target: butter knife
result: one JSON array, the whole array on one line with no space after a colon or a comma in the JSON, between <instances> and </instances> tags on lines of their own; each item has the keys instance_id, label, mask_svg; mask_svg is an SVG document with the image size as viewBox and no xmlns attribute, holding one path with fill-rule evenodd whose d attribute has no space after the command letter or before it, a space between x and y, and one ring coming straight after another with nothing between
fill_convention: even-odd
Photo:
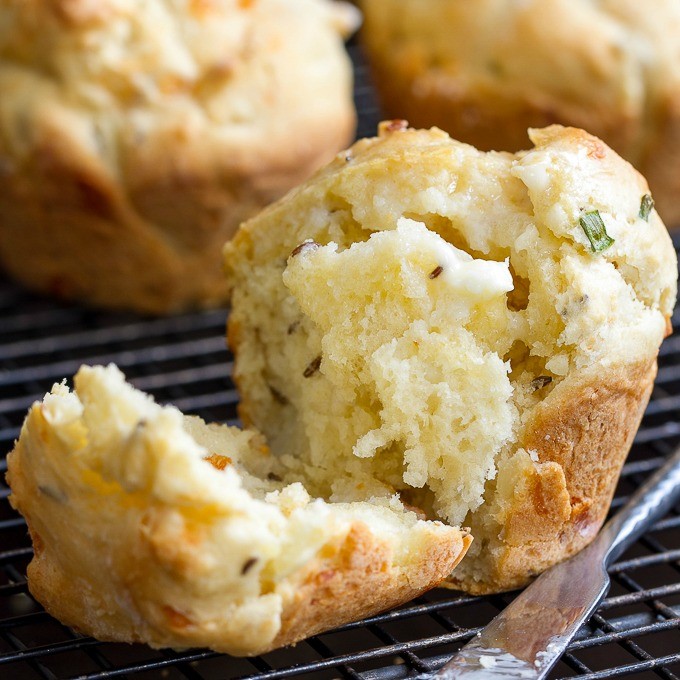
<instances>
[{"instance_id":1,"label":"butter knife","mask_svg":"<svg viewBox=\"0 0 680 680\"><path fill-rule=\"evenodd\" d=\"M506 608L482 631L436 673L418 675L421 680L496 680L500 678L534 680L545 678L566 649L570 641L595 610L611 586L607 567L652 524L667 514L680 499L680 447L664 465L642 486L635 492L624 507L606 524L593 542L575 556L545 572Z\"/></svg>"}]
</instances>

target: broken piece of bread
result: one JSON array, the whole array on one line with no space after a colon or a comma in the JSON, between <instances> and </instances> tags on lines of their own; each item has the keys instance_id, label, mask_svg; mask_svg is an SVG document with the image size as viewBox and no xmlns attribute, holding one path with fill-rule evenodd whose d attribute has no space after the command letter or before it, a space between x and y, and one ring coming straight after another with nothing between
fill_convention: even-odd
<instances>
[{"instance_id":1,"label":"broken piece of bread","mask_svg":"<svg viewBox=\"0 0 680 680\"><path fill-rule=\"evenodd\" d=\"M305 478L312 494L339 501L356 497L358 481L366 498L395 493L426 516L470 528L475 540L452 581L470 592L493 592L513 588L589 543L603 521L621 468L648 399L655 374L658 348L667 332L676 294L677 260L666 229L651 205L648 186L640 175L599 140L582 131L556 126L530 132L535 148L517 154L485 153L452 140L440 130L416 131L397 121L382 124L380 138L360 141L304 185L244 225L225 250L227 271L233 293L229 327L242 420L263 432L288 481Z\"/></svg>"},{"instance_id":2,"label":"broken piece of bread","mask_svg":"<svg viewBox=\"0 0 680 680\"><path fill-rule=\"evenodd\" d=\"M237 655L258 654L407 601L440 582L455 566L471 541L468 533L437 522L422 521L394 496L363 502L330 503L312 498L300 483L285 484L272 470L275 462L259 434L185 417L174 407L162 407L124 382L122 374L113 367L80 368L73 392L61 384L31 409L8 463L11 502L27 519L36 554L28 568L29 590L54 617L80 631L103 640L144 642L154 647L206 647Z\"/></svg>"}]
</instances>

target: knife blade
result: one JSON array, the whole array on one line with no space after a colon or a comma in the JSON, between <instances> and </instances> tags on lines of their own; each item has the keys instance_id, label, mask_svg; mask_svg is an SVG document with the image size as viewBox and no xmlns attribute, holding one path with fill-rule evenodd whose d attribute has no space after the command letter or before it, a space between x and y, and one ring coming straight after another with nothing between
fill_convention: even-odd
<instances>
[{"instance_id":1,"label":"knife blade","mask_svg":"<svg viewBox=\"0 0 680 680\"><path fill-rule=\"evenodd\" d=\"M606 524L593 542L578 554L545 572L507 607L482 631L436 673L417 675L418 680L497 680L501 678L539 680L545 678L564 652L572 638L590 617L609 590L610 580L607 567L652 524L665 515L680 501L680 446L662 467L631 497L626 505Z\"/></svg>"}]
</instances>

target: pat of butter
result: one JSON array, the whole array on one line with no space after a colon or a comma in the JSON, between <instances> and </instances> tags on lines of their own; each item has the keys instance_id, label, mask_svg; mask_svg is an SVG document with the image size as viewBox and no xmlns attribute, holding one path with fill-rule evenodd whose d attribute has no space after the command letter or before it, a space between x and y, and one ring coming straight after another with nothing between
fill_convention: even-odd
<instances>
[{"instance_id":1,"label":"pat of butter","mask_svg":"<svg viewBox=\"0 0 680 680\"><path fill-rule=\"evenodd\" d=\"M549 169L553 164L552 160L548 154L544 152L535 151L529 153L519 161L514 163L512 173L522 181L529 190L538 193L543 193L547 191L551 182L551 178L549 173Z\"/></svg>"},{"instance_id":2,"label":"pat of butter","mask_svg":"<svg viewBox=\"0 0 680 680\"><path fill-rule=\"evenodd\" d=\"M514 285L507 260L502 262L477 259L447 242L438 235L428 230L422 223L405 218L399 218L396 232L408 245L408 250L416 250L423 254L431 254L432 259L442 270L433 280L441 281L458 292L466 293L470 297L481 300L492 299L513 289Z\"/></svg>"}]
</instances>

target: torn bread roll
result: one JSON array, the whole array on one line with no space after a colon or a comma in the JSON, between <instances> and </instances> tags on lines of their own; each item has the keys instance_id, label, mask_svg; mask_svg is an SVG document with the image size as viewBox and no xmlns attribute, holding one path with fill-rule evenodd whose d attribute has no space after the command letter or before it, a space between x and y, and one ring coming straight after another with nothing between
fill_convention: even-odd
<instances>
[{"instance_id":1,"label":"torn bread roll","mask_svg":"<svg viewBox=\"0 0 680 680\"><path fill-rule=\"evenodd\" d=\"M646 181L602 142L580 130L555 126L529 132L535 148L518 153L485 153L452 140L443 132L410 130L402 120L382 124L379 138L360 141L302 186L246 224L225 248L226 268L233 294L227 337L235 355L235 379L241 394L240 415L245 423L263 432L288 481L305 477L310 493L337 501L355 498L358 480L366 498L397 493L428 517L471 528L475 542L452 578L457 586L474 593L503 591L525 584L532 576L579 550L593 538L605 518L619 473L651 392L659 345L667 332L676 294L677 259L665 226L652 206Z\"/></svg>"},{"instance_id":2,"label":"torn bread roll","mask_svg":"<svg viewBox=\"0 0 680 680\"><path fill-rule=\"evenodd\" d=\"M680 227L680 6L676 0L657 0L651 5L634 0L522 0L361 0L366 22L362 33L386 116L407 118L416 127L440 126L457 139L484 149L515 151L525 147L525 129L556 123L582 128L599 137L635 166L647 179L662 217L669 228Z\"/></svg>"},{"instance_id":3,"label":"torn bread roll","mask_svg":"<svg viewBox=\"0 0 680 680\"><path fill-rule=\"evenodd\" d=\"M236 655L255 655L400 604L436 585L456 566L471 540L467 533L438 522L422 521L393 494L367 502L331 503L312 498L300 483L284 483L274 471L275 463L260 434L185 417L174 407L162 407L124 382L122 374L112 366L80 369L72 392L62 383L32 407L8 463L11 504L25 516L34 545L34 557L28 568L29 590L52 615L81 632L102 640L142 642L158 648L207 647Z\"/></svg>"},{"instance_id":4,"label":"torn bread roll","mask_svg":"<svg viewBox=\"0 0 680 680\"><path fill-rule=\"evenodd\" d=\"M224 303L226 291L220 256L222 246L243 221L311 174L353 139L355 125L351 65L342 41L358 24L358 11L347 4L325 0L222 0L175 2L164 0L8 0L0 8L0 267L32 289L101 306L157 313Z\"/></svg>"}]
</instances>

